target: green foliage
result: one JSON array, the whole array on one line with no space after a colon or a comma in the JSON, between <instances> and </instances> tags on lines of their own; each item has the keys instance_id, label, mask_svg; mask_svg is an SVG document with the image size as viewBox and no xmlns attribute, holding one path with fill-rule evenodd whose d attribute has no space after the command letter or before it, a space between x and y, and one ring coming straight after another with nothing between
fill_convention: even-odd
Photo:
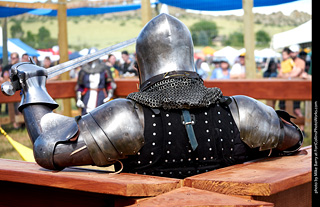
<instances>
[{"instance_id":1,"label":"green foliage","mask_svg":"<svg viewBox=\"0 0 320 207\"><path fill-rule=\"evenodd\" d=\"M268 46L271 39L268 33L263 30L258 30L260 31L257 31L255 35L256 37L256 44L260 46Z\"/></svg>"},{"instance_id":2,"label":"green foliage","mask_svg":"<svg viewBox=\"0 0 320 207\"><path fill-rule=\"evenodd\" d=\"M208 36L206 32L202 30L201 30L198 35L198 45L205 46L210 44Z\"/></svg>"},{"instance_id":3,"label":"green foliage","mask_svg":"<svg viewBox=\"0 0 320 207\"><path fill-rule=\"evenodd\" d=\"M27 32L27 36L25 38L21 38L24 42L32 47L39 49L42 48L50 48L58 44L58 43L57 39L53 38L51 38L50 31L43 26L39 28L38 33L39 34L34 34L30 31Z\"/></svg>"},{"instance_id":4,"label":"green foliage","mask_svg":"<svg viewBox=\"0 0 320 207\"><path fill-rule=\"evenodd\" d=\"M193 24L190 28L194 45L210 45L212 44L212 40L218 35L218 28L215 22L204 20L202 20L198 22Z\"/></svg>"},{"instance_id":5,"label":"green foliage","mask_svg":"<svg viewBox=\"0 0 320 207\"><path fill-rule=\"evenodd\" d=\"M12 38L22 38L24 34L24 32L21 25L21 21L14 21L15 23L10 27L10 31Z\"/></svg>"},{"instance_id":6,"label":"green foliage","mask_svg":"<svg viewBox=\"0 0 320 207\"><path fill-rule=\"evenodd\" d=\"M234 32L230 34L229 37L224 40L224 44L227 45L241 47L245 46L244 45L244 34L241 32Z\"/></svg>"}]
</instances>

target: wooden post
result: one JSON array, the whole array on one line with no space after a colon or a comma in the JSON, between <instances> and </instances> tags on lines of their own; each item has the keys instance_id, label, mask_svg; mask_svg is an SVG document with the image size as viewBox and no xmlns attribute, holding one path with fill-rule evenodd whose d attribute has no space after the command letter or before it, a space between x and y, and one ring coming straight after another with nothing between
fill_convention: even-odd
<instances>
[{"instance_id":1,"label":"wooden post","mask_svg":"<svg viewBox=\"0 0 320 207\"><path fill-rule=\"evenodd\" d=\"M252 11L253 5L253 0L242 0L244 13L243 17L244 25L244 43L246 50L245 62L246 72L246 78L251 79L257 78L256 77L256 67L254 54L255 44L254 23L254 16Z\"/></svg>"},{"instance_id":2,"label":"wooden post","mask_svg":"<svg viewBox=\"0 0 320 207\"><path fill-rule=\"evenodd\" d=\"M68 46L67 25L67 9L66 0L59 0L58 5L58 41L59 47L60 61L58 62L62 63L65 62L69 60L68 55ZM63 114L67 116L72 116L71 111L71 100L69 99L63 99ZM64 73L62 74L61 75L61 79L64 80L70 80L69 73Z\"/></svg>"},{"instance_id":3,"label":"wooden post","mask_svg":"<svg viewBox=\"0 0 320 207\"><path fill-rule=\"evenodd\" d=\"M148 22L150 21L152 17L151 13L151 9L150 0L141 0L141 10L142 26L143 26Z\"/></svg>"},{"instance_id":4,"label":"wooden post","mask_svg":"<svg viewBox=\"0 0 320 207\"><path fill-rule=\"evenodd\" d=\"M2 49L3 49L2 53L3 51L3 55L2 57L3 61L2 65L5 66L8 64L8 58L7 41L7 18L3 18L2 21L2 38L3 44Z\"/></svg>"}]
</instances>

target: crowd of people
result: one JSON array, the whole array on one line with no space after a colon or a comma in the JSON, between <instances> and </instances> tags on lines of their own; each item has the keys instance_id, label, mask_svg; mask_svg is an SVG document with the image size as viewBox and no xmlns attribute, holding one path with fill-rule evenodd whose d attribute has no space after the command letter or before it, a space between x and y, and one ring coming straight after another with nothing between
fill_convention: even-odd
<instances>
[{"instance_id":1,"label":"crowd of people","mask_svg":"<svg viewBox=\"0 0 320 207\"><path fill-rule=\"evenodd\" d=\"M311 79L312 68L311 67L311 58L307 58L307 53L301 49L299 45L292 45L289 47L284 48L282 52L282 56L281 60L275 58L271 58L266 62L267 66L263 72L262 76L265 78L281 78L290 79L294 78ZM245 53L241 53L237 58L235 62L231 68L229 61L225 58L221 58L218 60L207 60L203 57L200 57L195 60L195 67L200 76L205 80L224 79L245 79L246 77L245 57Z\"/></svg>"},{"instance_id":2,"label":"crowd of people","mask_svg":"<svg viewBox=\"0 0 320 207\"><path fill-rule=\"evenodd\" d=\"M116 88L115 79L120 78L127 78L138 77L138 72L135 54L130 55L127 51L121 51L121 59L117 59L114 54L109 54L106 60L99 60L93 61L69 72L71 79L77 80L76 95L76 105L82 109L82 114L88 113L93 109L111 99ZM268 61L266 69L263 73L263 78L284 78L288 79L295 78L311 79L311 67L310 60L306 60L306 53L301 49L299 45L293 45L282 50L282 61L273 58ZM222 58L217 61L207 61L204 56L195 59L195 68L199 75L203 80L230 79L242 79L246 78L245 53L241 53L231 68L228 59ZM20 60L18 53L14 52L10 54L10 63L2 68L0 66L0 83L8 81L10 77L10 70L11 66L19 62L30 62L28 54L23 54ZM34 63L45 68L52 67L54 64L49 57L45 57L41 64L36 57L32 57ZM299 101L294 101L294 109L295 115L302 116ZM284 101L279 101L279 108L284 109L285 105ZM49 80L59 80L59 77L55 77ZM6 108L5 113L9 110Z\"/></svg>"},{"instance_id":3,"label":"crowd of people","mask_svg":"<svg viewBox=\"0 0 320 207\"><path fill-rule=\"evenodd\" d=\"M299 45L292 45L289 47L287 47L282 50L282 56L281 60L275 59L277 58L272 58L267 61L267 66L262 74L263 78L271 78L294 79L303 79L310 80L312 73L311 58L311 54L307 59L307 53L301 49ZM231 68L227 58L222 58L218 61L212 61L213 68L211 71L209 65L203 57L196 60L196 67L197 71L202 78L208 80L214 80L221 79L219 80L232 79L246 79L245 53L241 53L238 57L234 65ZM294 101L293 103L294 115L298 117L303 117L300 106L300 101ZM278 108L285 110L285 101L280 100Z\"/></svg>"}]
</instances>

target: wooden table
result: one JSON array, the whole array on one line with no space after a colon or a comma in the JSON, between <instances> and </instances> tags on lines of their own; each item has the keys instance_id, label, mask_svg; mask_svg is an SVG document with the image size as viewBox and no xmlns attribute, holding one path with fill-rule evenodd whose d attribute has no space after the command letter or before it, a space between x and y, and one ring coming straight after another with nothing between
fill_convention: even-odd
<instances>
[{"instance_id":1,"label":"wooden table","mask_svg":"<svg viewBox=\"0 0 320 207\"><path fill-rule=\"evenodd\" d=\"M130 206L145 207L169 207L186 206L190 206L194 207L199 206L218 207L223 206L248 207L252 207L275 206L271 203L251 200L252 199L246 199L238 197L225 195L208 191L191 188L185 187L181 187L183 188L176 189L167 193L148 199L147 199Z\"/></svg>"},{"instance_id":2,"label":"wooden table","mask_svg":"<svg viewBox=\"0 0 320 207\"><path fill-rule=\"evenodd\" d=\"M311 206L311 182L312 178L311 171L311 146L310 146L303 149L297 154L293 156L288 156L268 158L228 167L190 177L185 179L184 185L194 188L216 192L231 195L247 196L249 198L267 201L275 203L275 206Z\"/></svg>"},{"instance_id":3,"label":"wooden table","mask_svg":"<svg viewBox=\"0 0 320 207\"><path fill-rule=\"evenodd\" d=\"M126 197L146 197L159 195L177 188L181 187L183 180L160 177L122 173L120 174L111 174L101 171L83 170L79 169L69 168L59 172L46 170L34 163L19 161L0 159L0 205L7 204L12 202L17 206L25 205L26 201L33 204L38 203L44 207L43 202L52 202L58 206L62 205L75 206L98 206L102 203L109 202L110 206L114 206L114 203Z\"/></svg>"},{"instance_id":4,"label":"wooden table","mask_svg":"<svg viewBox=\"0 0 320 207\"><path fill-rule=\"evenodd\" d=\"M134 204L140 206L269 206L311 206L311 146L302 149L297 155L280 157L266 158L228 167L186 178L183 180L152 176L122 173L118 174L110 174L106 172L87 169L69 168L59 172L46 170L34 163L20 161L0 159L0 206L109 206L125 206Z\"/></svg>"}]
</instances>

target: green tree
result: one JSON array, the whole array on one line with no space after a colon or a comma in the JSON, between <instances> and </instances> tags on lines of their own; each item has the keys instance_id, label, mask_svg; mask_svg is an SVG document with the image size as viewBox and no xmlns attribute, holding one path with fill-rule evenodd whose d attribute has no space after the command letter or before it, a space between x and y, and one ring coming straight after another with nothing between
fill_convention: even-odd
<instances>
[{"instance_id":1,"label":"green tree","mask_svg":"<svg viewBox=\"0 0 320 207\"><path fill-rule=\"evenodd\" d=\"M256 44L261 46L265 46L269 45L269 43L271 39L268 33L263 30L258 30L260 31L257 31L255 35L256 35Z\"/></svg>"},{"instance_id":2,"label":"green tree","mask_svg":"<svg viewBox=\"0 0 320 207\"><path fill-rule=\"evenodd\" d=\"M36 47L37 45L37 40L36 42L37 36L38 35L33 34L33 33L29 31L27 32L27 36L26 38L22 38L22 41L26 43L27 44L32 47Z\"/></svg>"},{"instance_id":3,"label":"green tree","mask_svg":"<svg viewBox=\"0 0 320 207\"><path fill-rule=\"evenodd\" d=\"M194 24L190 27L190 30L192 35L193 41L195 45L203 45L205 39L205 35L208 40L206 45L211 45L212 41L218 34L218 28L215 22L203 20L201 20L201 21ZM200 42L201 39L201 44Z\"/></svg>"},{"instance_id":4,"label":"green tree","mask_svg":"<svg viewBox=\"0 0 320 207\"><path fill-rule=\"evenodd\" d=\"M233 33L229 35L229 36L224 42L225 45L235 46L242 47L244 46L244 36L242 32L233 32Z\"/></svg>"},{"instance_id":5,"label":"green tree","mask_svg":"<svg viewBox=\"0 0 320 207\"><path fill-rule=\"evenodd\" d=\"M38 41L45 41L49 39L50 39L50 31L43 26L41 27L40 27L38 31L38 36L37 34L38 38Z\"/></svg>"},{"instance_id":6,"label":"green tree","mask_svg":"<svg viewBox=\"0 0 320 207\"><path fill-rule=\"evenodd\" d=\"M209 45L209 39L207 33L202 30L199 32L198 39L198 45L204 46Z\"/></svg>"},{"instance_id":7,"label":"green tree","mask_svg":"<svg viewBox=\"0 0 320 207\"><path fill-rule=\"evenodd\" d=\"M15 22L10 28L11 37L14 38L19 38L19 39L23 37L24 33L24 32L21 25L21 21L13 21Z\"/></svg>"}]
</instances>

